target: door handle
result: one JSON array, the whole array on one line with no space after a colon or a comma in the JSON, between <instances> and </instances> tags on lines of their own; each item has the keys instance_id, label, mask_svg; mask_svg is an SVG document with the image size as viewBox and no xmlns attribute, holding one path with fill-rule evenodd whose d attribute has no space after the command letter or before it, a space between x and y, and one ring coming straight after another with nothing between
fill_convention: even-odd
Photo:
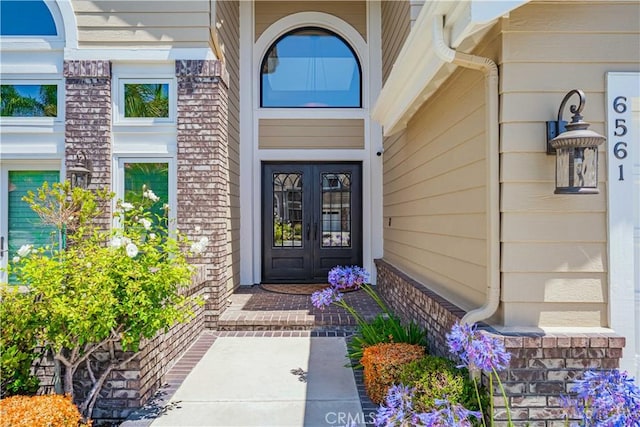
<instances>
[{"instance_id":1,"label":"door handle","mask_svg":"<svg viewBox=\"0 0 640 427\"><path fill-rule=\"evenodd\" d=\"M6 252L8 252L8 248L6 251L4 248L4 243L5 239L3 235L1 238L0 236L0 259L2 259L4 255L2 255Z\"/></svg>"},{"instance_id":2,"label":"door handle","mask_svg":"<svg viewBox=\"0 0 640 427\"><path fill-rule=\"evenodd\" d=\"M310 224L307 224L306 231L306 240L310 240L310 230L311 232L310 228L311 228Z\"/></svg>"}]
</instances>

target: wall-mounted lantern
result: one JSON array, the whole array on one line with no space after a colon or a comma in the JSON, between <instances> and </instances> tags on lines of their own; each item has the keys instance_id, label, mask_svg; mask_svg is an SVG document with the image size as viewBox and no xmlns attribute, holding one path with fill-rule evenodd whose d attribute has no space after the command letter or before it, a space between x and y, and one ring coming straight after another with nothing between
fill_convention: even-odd
<instances>
[{"instance_id":1,"label":"wall-mounted lantern","mask_svg":"<svg viewBox=\"0 0 640 427\"><path fill-rule=\"evenodd\" d=\"M557 121L547 121L547 154L556 154L556 187L555 194L598 194L598 146L605 142L605 137L588 129L590 123L582 121L583 117L581 113L585 105L586 99L583 90L574 89L566 94L560 105ZM562 114L566 104L573 94L579 96L579 106L571 105L570 110L573 115L571 123L562 120Z\"/></svg>"},{"instance_id":2,"label":"wall-mounted lantern","mask_svg":"<svg viewBox=\"0 0 640 427\"><path fill-rule=\"evenodd\" d=\"M92 175L91 166L91 162L82 151L78 151L76 155L76 162L72 166L68 168L68 175L69 173L72 188L79 187L85 189L87 189L90 184Z\"/></svg>"}]
</instances>

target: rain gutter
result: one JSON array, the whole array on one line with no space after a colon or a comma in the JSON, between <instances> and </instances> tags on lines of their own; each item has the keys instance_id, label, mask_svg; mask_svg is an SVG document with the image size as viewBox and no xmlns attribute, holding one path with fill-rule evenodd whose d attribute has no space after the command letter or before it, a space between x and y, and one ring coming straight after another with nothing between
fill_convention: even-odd
<instances>
[{"instance_id":1,"label":"rain gutter","mask_svg":"<svg viewBox=\"0 0 640 427\"><path fill-rule=\"evenodd\" d=\"M484 74L485 88L485 109L486 149L485 153L487 166L486 189L486 204L487 208L486 225L487 230L486 241L487 248L486 271L486 279L487 285L485 303L480 307L467 312L462 321L466 323L473 323L485 320L494 315L498 309L501 295L500 282L500 246L499 173L500 154L499 147L499 89L498 68L494 61L489 58L463 53L450 48L444 41L444 16L440 15L433 18L432 33L433 47L437 55L441 60L466 68L480 71Z\"/></svg>"}]
</instances>

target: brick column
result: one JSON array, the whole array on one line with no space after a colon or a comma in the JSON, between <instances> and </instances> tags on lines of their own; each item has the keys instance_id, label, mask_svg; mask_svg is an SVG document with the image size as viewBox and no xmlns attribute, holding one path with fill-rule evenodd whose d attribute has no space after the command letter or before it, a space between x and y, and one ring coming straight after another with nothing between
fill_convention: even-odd
<instances>
[{"instance_id":1,"label":"brick column","mask_svg":"<svg viewBox=\"0 0 640 427\"><path fill-rule=\"evenodd\" d=\"M228 75L222 63L215 60L176 60L176 70L178 94L177 103L177 117L178 209L177 216L179 229L195 240L206 235L210 242L204 253L194 261L204 267L207 302L205 306L205 327L215 328L220 314L226 307L226 289L229 252L228 246L227 225L229 214L228 123Z\"/></svg>"},{"instance_id":2,"label":"brick column","mask_svg":"<svg viewBox=\"0 0 640 427\"><path fill-rule=\"evenodd\" d=\"M82 151L91 162L91 167L93 171L90 188L111 188L111 130L112 110L111 87L111 63L106 60L75 60L64 62L65 92L65 162L67 169L75 163L77 152ZM110 225L109 206L105 206L106 211L103 222L106 228Z\"/></svg>"}]
</instances>

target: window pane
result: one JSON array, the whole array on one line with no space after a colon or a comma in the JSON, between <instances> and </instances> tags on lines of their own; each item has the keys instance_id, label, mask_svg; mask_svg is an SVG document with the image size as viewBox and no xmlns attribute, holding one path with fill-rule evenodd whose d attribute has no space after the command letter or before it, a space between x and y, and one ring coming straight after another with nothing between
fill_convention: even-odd
<instances>
[{"instance_id":1,"label":"window pane","mask_svg":"<svg viewBox=\"0 0 640 427\"><path fill-rule=\"evenodd\" d=\"M57 35L55 22L49 10L44 1L31 0L29 1L20 0L16 1L10 0L2 0L0 3L0 35L5 36L53 36Z\"/></svg>"},{"instance_id":2,"label":"window pane","mask_svg":"<svg viewBox=\"0 0 640 427\"><path fill-rule=\"evenodd\" d=\"M263 60L261 72L261 107L361 107L361 75L360 66L351 48L338 36L326 30L312 28L293 30L273 44Z\"/></svg>"},{"instance_id":3,"label":"window pane","mask_svg":"<svg viewBox=\"0 0 640 427\"><path fill-rule=\"evenodd\" d=\"M302 174L296 173L275 173L272 180L274 201L273 218L273 247L302 247L303 207Z\"/></svg>"},{"instance_id":4,"label":"window pane","mask_svg":"<svg viewBox=\"0 0 640 427\"><path fill-rule=\"evenodd\" d=\"M39 217L22 198L27 195L28 191L36 191L45 181L50 183L59 182L59 171L9 171L8 206L8 248L9 260L16 256L18 251L22 245L32 245L37 248L50 244L54 246L57 242L57 234L54 226L43 225ZM15 277L9 277L9 282L15 285Z\"/></svg>"},{"instance_id":5,"label":"window pane","mask_svg":"<svg viewBox=\"0 0 640 427\"><path fill-rule=\"evenodd\" d=\"M168 190L169 182L168 163L164 162L156 163L124 163L124 191L125 189L124 201L132 203L140 203L145 199L142 193L146 190L150 190L160 199L152 206L151 211L166 224L168 217L165 207L169 202L169 197Z\"/></svg>"},{"instance_id":6,"label":"window pane","mask_svg":"<svg viewBox=\"0 0 640 427\"><path fill-rule=\"evenodd\" d=\"M57 117L57 85L1 85L0 98L0 116L9 117Z\"/></svg>"},{"instance_id":7,"label":"window pane","mask_svg":"<svg viewBox=\"0 0 640 427\"><path fill-rule=\"evenodd\" d=\"M125 95L124 106L125 117L131 118L138 117L165 118L169 118L169 101L168 97L169 87L169 83L159 84L132 84L126 83L124 86Z\"/></svg>"},{"instance_id":8,"label":"window pane","mask_svg":"<svg viewBox=\"0 0 640 427\"><path fill-rule=\"evenodd\" d=\"M322 247L351 247L351 173L322 173Z\"/></svg>"}]
</instances>

